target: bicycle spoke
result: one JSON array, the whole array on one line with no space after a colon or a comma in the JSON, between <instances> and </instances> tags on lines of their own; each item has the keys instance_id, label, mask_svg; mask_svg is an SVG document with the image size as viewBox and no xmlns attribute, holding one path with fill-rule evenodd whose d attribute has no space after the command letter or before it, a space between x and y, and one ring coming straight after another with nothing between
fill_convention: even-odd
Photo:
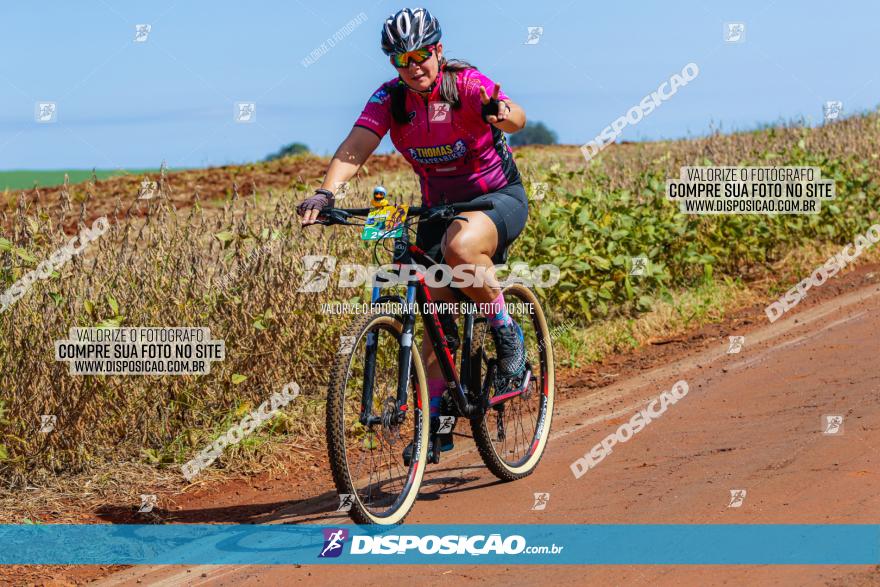
<instances>
[{"instance_id":1,"label":"bicycle spoke","mask_svg":"<svg viewBox=\"0 0 880 587\"><path fill-rule=\"evenodd\" d=\"M399 345L396 332L387 327L372 328L376 347L372 370L372 400L368 408L368 422L377 418L382 422L365 426L359 424L364 381L367 374L366 336L361 337L351 359L350 375L346 383L344 413L346 428L346 452L349 464L349 476L359 500L372 515L383 515L396 507L407 487L410 468L403 464L403 450L407 441L414 439L417 428L414 421L415 416L408 416L399 424L387 424L396 410L397 381L399 372L398 357ZM415 414L415 399L409 394L407 414Z\"/></svg>"},{"instance_id":2,"label":"bicycle spoke","mask_svg":"<svg viewBox=\"0 0 880 587\"><path fill-rule=\"evenodd\" d=\"M487 414L484 421L496 455L511 467L518 466L529 458L538 430L538 422L546 406L540 389L546 375L541 354L545 347L538 339L539 325L536 318L529 316L515 318L522 328L529 361L533 365L532 376L527 388L520 394L506 401L491 414ZM494 344L490 341L491 337L485 337L479 352L483 373L487 372L490 360L495 356ZM509 303L524 302L515 295L509 295ZM493 383L489 394L499 394Z\"/></svg>"}]
</instances>

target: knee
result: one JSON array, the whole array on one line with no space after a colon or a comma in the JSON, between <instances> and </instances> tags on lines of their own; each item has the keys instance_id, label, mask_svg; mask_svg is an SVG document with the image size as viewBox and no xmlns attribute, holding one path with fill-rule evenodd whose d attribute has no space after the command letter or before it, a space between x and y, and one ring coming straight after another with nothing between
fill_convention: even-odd
<instances>
[{"instance_id":1,"label":"knee","mask_svg":"<svg viewBox=\"0 0 880 587\"><path fill-rule=\"evenodd\" d=\"M444 258L448 263L453 265L461 263L477 262L482 252L479 244L478 239L472 237L466 232L462 232L447 241L444 250Z\"/></svg>"}]
</instances>

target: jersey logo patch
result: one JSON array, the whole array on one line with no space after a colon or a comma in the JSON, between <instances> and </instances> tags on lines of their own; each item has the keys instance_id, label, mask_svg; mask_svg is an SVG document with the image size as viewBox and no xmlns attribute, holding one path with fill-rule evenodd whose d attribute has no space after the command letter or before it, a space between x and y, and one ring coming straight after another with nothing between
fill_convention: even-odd
<instances>
[{"instance_id":1,"label":"jersey logo patch","mask_svg":"<svg viewBox=\"0 0 880 587\"><path fill-rule=\"evenodd\" d=\"M368 102L371 103L383 104L387 99L389 95L388 92L383 88L378 89L370 98Z\"/></svg>"},{"instance_id":2,"label":"jersey logo patch","mask_svg":"<svg viewBox=\"0 0 880 587\"><path fill-rule=\"evenodd\" d=\"M408 149L411 157L420 163L425 164L432 164L449 162L463 157L466 153L467 149L464 141L460 139L453 144L449 144L426 147L412 147Z\"/></svg>"}]
</instances>

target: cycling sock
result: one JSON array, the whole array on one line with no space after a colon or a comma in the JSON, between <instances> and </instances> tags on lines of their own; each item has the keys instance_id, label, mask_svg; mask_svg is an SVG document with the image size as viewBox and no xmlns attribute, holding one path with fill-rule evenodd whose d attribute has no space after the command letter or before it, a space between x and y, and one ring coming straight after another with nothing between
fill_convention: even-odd
<instances>
[{"instance_id":1,"label":"cycling sock","mask_svg":"<svg viewBox=\"0 0 880 587\"><path fill-rule=\"evenodd\" d=\"M504 300L503 293L500 292L496 298L489 305L489 311L483 313L487 319L489 324L494 330L511 324L512 320L506 308Z\"/></svg>"},{"instance_id":2,"label":"cycling sock","mask_svg":"<svg viewBox=\"0 0 880 587\"><path fill-rule=\"evenodd\" d=\"M430 400L430 417L439 416L440 412L441 398L446 387L446 382L444 378L428 379L428 388Z\"/></svg>"}]
</instances>

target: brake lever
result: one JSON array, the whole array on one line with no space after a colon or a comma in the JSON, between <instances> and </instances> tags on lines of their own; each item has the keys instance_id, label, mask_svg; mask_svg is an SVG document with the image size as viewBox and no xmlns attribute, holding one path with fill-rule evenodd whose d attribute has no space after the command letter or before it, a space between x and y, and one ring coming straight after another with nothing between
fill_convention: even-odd
<instances>
[{"instance_id":1,"label":"brake lever","mask_svg":"<svg viewBox=\"0 0 880 587\"><path fill-rule=\"evenodd\" d=\"M316 219L315 223L327 226L332 224L351 225L356 225L347 221L353 216L351 214L340 210L334 210L327 216L323 217L324 219L320 216Z\"/></svg>"},{"instance_id":2,"label":"brake lever","mask_svg":"<svg viewBox=\"0 0 880 587\"><path fill-rule=\"evenodd\" d=\"M439 211L432 210L426 214L421 220L423 222L430 222L434 221L438 219L442 219L443 213Z\"/></svg>"}]
</instances>

